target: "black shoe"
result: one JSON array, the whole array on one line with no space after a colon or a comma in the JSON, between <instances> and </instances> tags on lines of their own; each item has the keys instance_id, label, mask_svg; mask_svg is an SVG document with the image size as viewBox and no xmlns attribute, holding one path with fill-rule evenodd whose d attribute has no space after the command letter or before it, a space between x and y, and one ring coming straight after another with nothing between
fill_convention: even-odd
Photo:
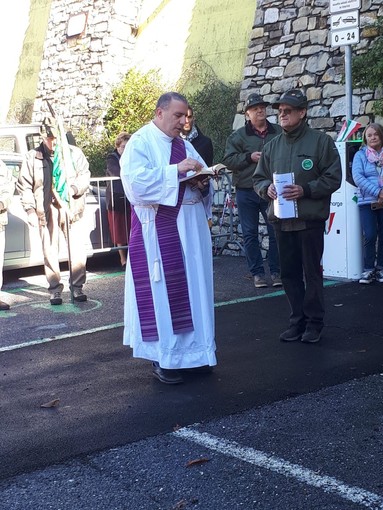
<instances>
[{"instance_id":1,"label":"black shoe","mask_svg":"<svg viewBox=\"0 0 383 510\"><path fill-rule=\"evenodd\" d=\"M305 343L316 343L320 341L321 335L321 331L320 331L313 329L307 329L302 336L301 341Z\"/></svg>"},{"instance_id":2,"label":"black shoe","mask_svg":"<svg viewBox=\"0 0 383 510\"><path fill-rule=\"evenodd\" d=\"M78 288L77 288L73 290L73 297L74 301L79 302L83 302L87 301L87 297L86 294L83 293L82 289Z\"/></svg>"},{"instance_id":3,"label":"black shoe","mask_svg":"<svg viewBox=\"0 0 383 510\"><path fill-rule=\"evenodd\" d=\"M281 340L279 341L290 342L302 340L301 339L304 332L304 327L297 325L291 325L287 330L282 333L279 338Z\"/></svg>"},{"instance_id":4,"label":"black shoe","mask_svg":"<svg viewBox=\"0 0 383 510\"><path fill-rule=\"evenodd\" d=\"M50 304L53 305L61 305L62 303L61 291L55 291L51 293L50 298Z\"/></svg>"},{"instance_id":5,"label":"black shoe","mask_svg":"<svg viewBox=\"0 0 383 510\"><path fill-rule=\"evenodd\" d=\"M0 300L0 311L5 311L10 309L10 305Z\"/></svg>"},{"instance_id":6,"label":"black shoe","mask_svg":"<svg viewBox=\"0 0 383 510\"><path fill-rule=\"evenodd\" d=\"M160 367L153 364L153 368L152 369L154 377L155 377L161 382L165 384L178 384L183 383L183 380L181 376L177 370L169 369L164 369Z\"/></svg>"}]
</instances>

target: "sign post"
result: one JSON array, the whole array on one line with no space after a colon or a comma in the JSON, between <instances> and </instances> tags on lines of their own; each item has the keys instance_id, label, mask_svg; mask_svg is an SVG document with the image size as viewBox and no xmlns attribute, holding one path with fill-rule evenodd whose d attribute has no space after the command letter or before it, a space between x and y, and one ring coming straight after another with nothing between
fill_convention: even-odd
<instances>
[{"instance_id":1,"label":"sign post","mask_svg":"<svg viewBox=\"0 0 383 510\"><path fill-rule=\"evenodd\" d=\"M351 45L359 43L359 12L361 0L330 0L330 12L331 16L330 20L331 28L331 47L345 46L345 78L346 100L346 121L352 120L352 63L351 65L352 56Z\"/></svg>"}]
</instances>

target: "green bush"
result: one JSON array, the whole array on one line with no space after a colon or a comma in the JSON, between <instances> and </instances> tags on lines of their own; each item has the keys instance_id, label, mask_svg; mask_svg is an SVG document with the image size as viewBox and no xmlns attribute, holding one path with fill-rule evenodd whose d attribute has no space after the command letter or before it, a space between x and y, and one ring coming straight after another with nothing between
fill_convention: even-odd
<instances>
[{"instance_id":1,"label":"green bush","mask_svg":"<svg viewBox=\"0 0 383 510\"><path fill-rule=\"evenodd\" d=\"M151 120L154 116L156 102L165 89L160 80L157 71L153 71L143 74L132 68L126 75L121 83L113 89L110 104L104 117L104 130L97 136L82 128L75 136L77 143L83 150L90 164L92 176L105 176L106 155L113 149L116 136L123 131L133 133ZM226 140L232 130L232 125L236 110L240 88L239 84L226 84L219 80L211 70L200 63L189 70L177 87L179 91L185 95L192 106L199 126L203 133L211 138L214 146L214 160L216 164L221 161L224 153ZM188 85L192 79L201 84L201 88L196 91L189 90Z\"/></svg>"},{"instance_id":2,"label":"green bush","mask_svg":"<svg viewBox=\"0 0 383 510\"><path fill-rule=\"evenodd\" d=\"M376 36L366 52L353 58L352 65L353 85L362 88L368 88L372 90L383 90L383 16L380 16L371 28L376 31ZM373 108L375 114L383 116L383 99L375 101Z\"/></svg>"},{"instance_id":3,"label":"green bush","mask_svg":"<svg viewBox=\"0 0 383 510\"><path fill-rule=\"evenodd\" d=\"M219 163L222 159L224 154L226 141L227 137L231 134L233 122L237 110L240 88L240 83L231 83L227 84L218 79L213 70L205 62L200 61L190 68L188 72L178 84L180 91L187 97L188 101L192 107L196 119L196 123L203 133L212 139L214 151L214 163ZM190 88L190 83L197 83L201 84L197 92Z\"/></svg>"},{"instance_id":4,"label":"green bush","mask_svg":"<svg viewBox=\"0 0 383 510\"><path fill-rule=\"evenodd\" d=\"M114 149L114 145L109 138L105 130L97 137L93 136L86 128L81 128L75 135L76 143L83 151L88 160L92 177L100 177L105 176L106 166L106 156Z\"/></svg>"},{"instance_id":5,"label":"green bush","mask_svg":"<svg viewBox=\"0 0 383 510\"><path fill-rule=\"evenodd\" d=\"M134 69L127 73L122 82L113 89L109 106L104 117L104 130L99 134L95 134L84 128L75 133L76 142L83 150L89 162L92 176L104 176L106 167L106 156L113 150L115 139L120 132L124 131L133 133L151 120L154 116L156 103L160 95L164 92L157 71L153 71L143 74Z\"/></svg>"},{"instance_id":6,"label":"green bush","mask_svg":"<svg viewBox=\"0 0 383 510\"><path fill-rule=\"evenodd\" d=\"M132 68L126 75L121 84L113 89L111 102L104 119L104 124L109 137L113 140L122 131L133 133L151 120L154 116L156 103L161 94L165 91L160 79L157 71L153 71L143 74Z\"/></svg>"}]
</instances>

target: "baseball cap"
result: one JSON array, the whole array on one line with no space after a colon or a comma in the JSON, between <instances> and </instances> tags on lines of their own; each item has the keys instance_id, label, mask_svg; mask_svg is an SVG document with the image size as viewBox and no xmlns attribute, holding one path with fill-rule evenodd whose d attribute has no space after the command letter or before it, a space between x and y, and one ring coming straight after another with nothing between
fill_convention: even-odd
<instances>
[{"instance_id":1,"label":"baseball cap","mask_svg":"<svg viewBox=\"0 0 383 510\"><path fill-rule=\"evenodd\" d=\"M264 101L260 95L256 93L251 93L248 97L245 103L245 112L250 108L254 106L260 105L265 106L271 104L265 101Z\"/></svg>"},{"instance_id":2,"label":"baseball cap","mask_svg":"<svg viewBox=\"0 0 383 510\"><path fill-rule=\"evenodd\" d=\"M291 89L291 90L284 92L281 96L278 101L272 104L272 108L278 108L281 103L289 105L295 108L300 108L302 109L307 108L308 104L307 96L299 89Z\"/></svg>"},{"instance_id":3,"label":"baseball cap","mask_svg":"<svg viewBox=\"0 0 383 510\"><path fill-rule=\"evenodd\" d=\"M49 138L56 138L57 136L57 131L56 124L54 120L48 117L45 117L42 122L42 124L40 128L40 134L42 137Z\"/></svg>"}]
</instances>

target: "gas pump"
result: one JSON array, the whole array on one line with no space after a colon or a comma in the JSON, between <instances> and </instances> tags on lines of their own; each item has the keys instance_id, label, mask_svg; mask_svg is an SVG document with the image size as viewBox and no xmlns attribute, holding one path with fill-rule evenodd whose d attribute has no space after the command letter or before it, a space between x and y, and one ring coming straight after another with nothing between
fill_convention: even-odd
<instances>
[{"instance_id":1,"label":"gas pump","mask_svg":"<svg viewBox=\"0 0 383 510\"><path fill-rule=\"evenodd\" d=\"M342 169L342 180L341 187L332 194L329 219L326 224L324 240L324 252L322 261L324 277L342 278L356 280L360 278L363 268L362 237L356 191L351 172L353 157L362 144L361 140L352 140L344 142L336 142L336 146L340 156Z\"/></svg>"}]
</instances>

